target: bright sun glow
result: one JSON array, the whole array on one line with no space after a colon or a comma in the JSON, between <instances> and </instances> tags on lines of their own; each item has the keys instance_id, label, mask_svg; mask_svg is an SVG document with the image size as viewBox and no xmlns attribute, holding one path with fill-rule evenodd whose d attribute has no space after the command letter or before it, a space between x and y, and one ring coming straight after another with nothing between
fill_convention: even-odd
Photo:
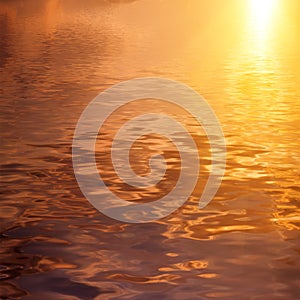
<instances>
[{"instance_id":1,"label":"bright sun glow","mask_svg":"<svg viewBox=\"0 0 300 300\"><path fill-rule=\"evenodd\" d=\"M252 18L252 23L258 31L265 31L267 28L273 15L278 3L278 0L250 0L250 6Z\"/></svg>"}]
</instances>

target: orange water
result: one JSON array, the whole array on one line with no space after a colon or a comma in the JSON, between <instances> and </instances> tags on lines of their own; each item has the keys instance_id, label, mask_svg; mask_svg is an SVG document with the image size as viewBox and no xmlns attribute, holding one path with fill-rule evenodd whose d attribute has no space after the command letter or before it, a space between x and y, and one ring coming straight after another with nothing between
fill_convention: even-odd
<instances>
[{"instance_id":1,"label":"orange water","mask_svg":"<svg viewBox=\"0 0 300 300\"><path fill-rule=\"evenodd\" d=\"M2 160L1 243L1 276L3 280L1 294L3 299L129 299L297 299L299 295L300 276L299 265L299 209L300 41L300 8L298 0L236 0L218 1L188 0L87 1L52 0L2 1L0 3L0 51ZM191 199L185 206L163 220L147 224L131 225L110 219L94 209L82 195L73 174L71 154L72 137L76 123L85 106L102 90L120 81L142 76L157 76L178 80L189 85L205 97L216 113L222 125L227 144L227 168L221 187L213 201L205 208L199 211L195 200Z\"/></svg>"}]
</instances>

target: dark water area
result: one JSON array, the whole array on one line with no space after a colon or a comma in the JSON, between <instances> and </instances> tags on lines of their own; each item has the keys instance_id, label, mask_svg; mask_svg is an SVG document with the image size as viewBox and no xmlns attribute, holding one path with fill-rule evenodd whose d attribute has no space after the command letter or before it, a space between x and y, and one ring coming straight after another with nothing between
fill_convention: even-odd
<instances>
[{"instance_id":1,"label":"dark water area","mask_svg":"<svg viewBox=\"0 0 300 300\"><path fill-rule=\"evenodd\" d=\"M300 298L300 237L299 232L300 214L299 173L300 149L299 145L300 121L300 43L299 2L295 0L273 0L278 8L255 9L251 1L195 1L142 1L0 0L0 9L1 185L1 275L0 299L7 299L227 299L283 300ZM209 205L199 211L196 198L191 197L184 206L166 218L146 224L127 224L109 218L95 209L82 194L75 178L72 163L72 140L77 121L87 104L103 90L121 81L144 76L164 77L180 81L192 87L204 97L215 111L222 125L227 145L227 165L221 188Z\"/></svg>"}]
</instances>

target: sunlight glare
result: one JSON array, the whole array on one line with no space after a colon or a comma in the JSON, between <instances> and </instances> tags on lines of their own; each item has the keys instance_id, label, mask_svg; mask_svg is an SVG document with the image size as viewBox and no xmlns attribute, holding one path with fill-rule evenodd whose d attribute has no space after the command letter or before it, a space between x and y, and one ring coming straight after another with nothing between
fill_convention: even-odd
<instances>
[{"instance_id":1,"label":"sunlight glare","mask_svg":"<svg viewBox=\"0 0 300 300\"><path fill-rule=\"evenodd\" d=\"M252 18L252 23L256 30L262 32L266 31L267 28L273 15L278 3L278 0L250 0L250 6Z\"/></svg>"}]
</instances>

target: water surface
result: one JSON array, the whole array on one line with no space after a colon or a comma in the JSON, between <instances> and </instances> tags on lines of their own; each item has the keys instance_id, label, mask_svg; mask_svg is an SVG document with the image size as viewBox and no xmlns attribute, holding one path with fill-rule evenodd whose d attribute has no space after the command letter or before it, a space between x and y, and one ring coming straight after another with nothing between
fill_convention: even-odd
<instances>
[{"instance_id":1,"label":"water surface","mask_svg":"<svg viewBox=\"0 0 300 300\"><path fill-rule=\"evenodd\" d=\"M2 178L1 227L1 259L2 299L271 299L298 299L300 280L299 272L299 176L300 42L299 4L297 0L265 1L266 6L259 7L256 0L242 1L233 0L223 1L155 1L145 0L135 1L1 0L0 8L1 145ZM191 197L184 207L162 220L147 224L125 224L109 218L94 209L81 193L73 173L71 153L72 137L78 118L85 107L98 93L120 81L143 76L165 77L186 83L204 96L215 111L223 127L227 145L227 166L222 185L213 201L202 210L198 210L196 197ZM178 157L171 146L164 151L176 161ZM107 129L115 130L117 122ZM204 156L204 165L210 163Z\"/></svg>"}]
</instances>

